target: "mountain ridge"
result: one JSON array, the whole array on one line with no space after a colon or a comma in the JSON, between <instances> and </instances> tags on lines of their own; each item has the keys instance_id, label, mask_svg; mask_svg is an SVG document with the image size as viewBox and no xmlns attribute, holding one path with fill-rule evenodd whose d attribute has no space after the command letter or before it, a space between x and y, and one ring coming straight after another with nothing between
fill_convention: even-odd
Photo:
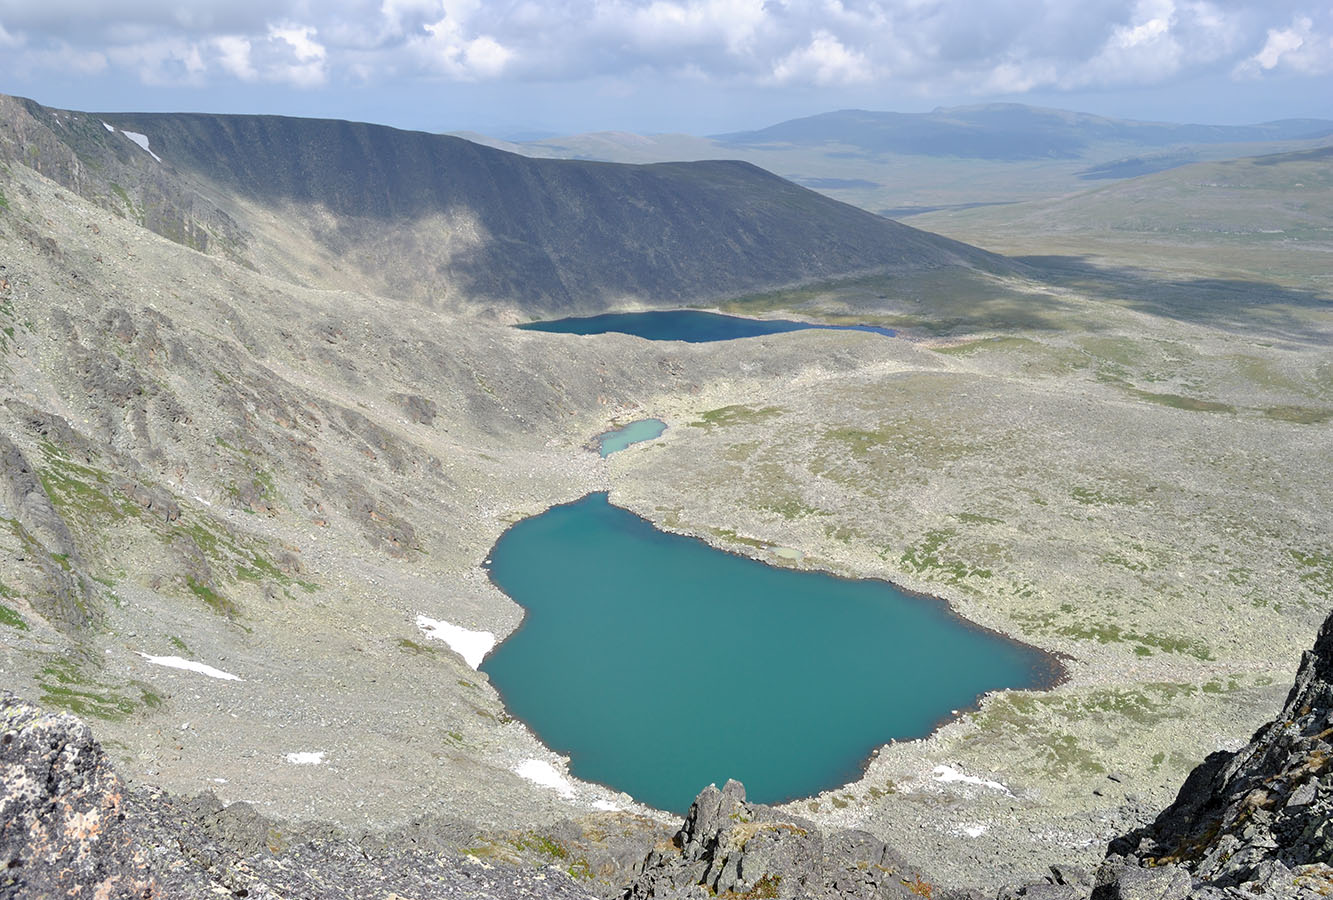
<instances>
[{"instance_id":1,"label":"mountain ridge","mask_svg":"<svg viewBox=\"0 0 1333 900\"><path fill-rule=\"evenodd\" d=\"M8 136L0 132L0 154L19 164L33 163L49 178L176 241L311 286L343 286L347 279L383 295L459 307L494 306L518 313L600 311L615 305L682 305L799 283L874 271L947 267L1006 269L1013 265L984 251L900 225L808 190L742 161L631 165L567 160L536 160L451 137L336 120L196 114L69 113L12 98L5 101Z\"/></svg>"}]
</instances>

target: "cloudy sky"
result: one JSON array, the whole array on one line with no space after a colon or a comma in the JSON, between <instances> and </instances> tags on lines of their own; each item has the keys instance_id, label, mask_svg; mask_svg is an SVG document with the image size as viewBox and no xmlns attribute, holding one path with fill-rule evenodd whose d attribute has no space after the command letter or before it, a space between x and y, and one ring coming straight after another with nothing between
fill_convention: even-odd
<instances>
[{"instance_id":1,"label":"cloudy sky","mask_svg":"<svg viewBox=\"0 0 1333 900\"><path fill-rule=\"evenodd\" d=\"M1333 0L704 0L57 0L0 0L0 92L29 96L48 105L91 110L185 110L282 113L359 119L433 131L471 129L506 135L610 129L706 133L762 126L800 115L851 107L909 112L993 100L1016 101L1132 118L1233 124L1305 116L1333 118Z\"/></svg>"}]
</instances>

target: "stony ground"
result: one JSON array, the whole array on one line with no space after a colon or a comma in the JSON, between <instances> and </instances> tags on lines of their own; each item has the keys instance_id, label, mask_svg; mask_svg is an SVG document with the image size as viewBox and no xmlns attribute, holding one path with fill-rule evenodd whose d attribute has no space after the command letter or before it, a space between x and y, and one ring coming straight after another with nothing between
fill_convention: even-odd
<instances>
[{"instance_id":1,"label":"stony ground","mask_svg":"<svg viewBox=\"0 0 1333 900\"><path fill-rule=\"evenodd\" d=\"M513 331L502 324L355 293L294 287L161 240L18 167L0 177L0 313L4 318L4 494L0 498L0 683L92 718L128 778L186 793L206 787L274 816L385 830L412 822L424 809L465 826L474 850L523 856L512 834L652 830L666 818L605 787L574 783L568 797L513 773L525 759L564 763L507 714L487 679L416 628L417 614L504 636L522 612L489 584L480 565L507 524L595 489L665 527L777 563L887 579L947 599L963 617L1064 655L1069 681L1049 694L999 694L925 739L882 748L858 783L788 807L817 823L858 826L887 841L934 880L973 885L1039 875L1052 858L1093 859L1108 838L1142 821L1207 752L1240 744L1272 711L1333 592L1329 463L1333 394L1328 309L1306 303L1242 329L1125 293L1108 296L1042 277L962 285L863 285L824 296L765 300L830 315L876 313L904 328L904 339L810 331L719 345L654 344L623 336L576 337ZM600 461L587 443L606 427L648 414L669 423L664 437ZM193 659L239 677L231 682L152 664L140 654ZM292 753L324 754L316 766L288 762Z\"/></svg>"}]
</instances>

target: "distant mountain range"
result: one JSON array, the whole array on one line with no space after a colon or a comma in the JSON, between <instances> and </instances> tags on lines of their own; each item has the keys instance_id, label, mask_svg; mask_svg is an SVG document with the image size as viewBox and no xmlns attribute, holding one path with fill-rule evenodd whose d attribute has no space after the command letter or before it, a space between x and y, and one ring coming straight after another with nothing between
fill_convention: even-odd
<instances>
[{"instance_id":1,"label":"distant mountain range","mask_svg":"<svg viewBox=\"0 0 1333 900\"><path fill-rule=\"evenodd\" d=\"M835 198L896 219L936 209L962 209L971 205L1050 198L1086 188L1089 183L1134 177L1197 162L1303 150L1333 141L1333 119L1291 119L1253 125L1225 126L1132 121L1016 104L994 104L943 109L921 114L846 110L790 120L757 130L702 137L681 134L639 135L620 132L601 132L512 143L469 134L468 138L530 156L637 162L741 158Z\"/></svg>"},{"instance_id":2,"label":"distant mountain range","mask_svg":"<svg viewBox=\"0 0 1333 900\"><path fill-rule=\"evenodd\" d=\"M933 110L923 114L845 110L786 121L760 130L717 135L713 139L723 146L744 147L779 145L814 147L840 143L867 154L900 154L997 160L1078 159L1097 143L1121 143L1149 148L1163 148L1189 144L1221 144L1305 140L1333 137L1333 120L1291 119L1246 126L1223 126L1142 122L1015 104L991 104Z\"/></svg>"}]
</instances>

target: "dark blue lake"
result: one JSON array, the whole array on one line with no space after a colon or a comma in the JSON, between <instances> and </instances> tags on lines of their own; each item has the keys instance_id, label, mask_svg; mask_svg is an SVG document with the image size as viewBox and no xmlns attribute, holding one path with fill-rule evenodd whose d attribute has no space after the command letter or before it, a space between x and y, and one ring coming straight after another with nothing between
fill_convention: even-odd
<instances>
[{"instance_id":1,"label":"dark blue lake","mask_svg":"<svg viewBox=\"0 0 1333 900\"><path fill-rule=\"evenodd\" d=\"M670 310L628 313L612 313L586 317L577 317L521 324L515 327L528 330L586 335L613 332L623 333L658 341L712 342L809 329L865 331L888 336L897 334L893 329L866 325L833 325L776 319L755 319L694 310Z\"/></svg>"},{"instance_id":2,"label":"dark blue lake","mask_svg":"<svg viewBox=\"0 0 1333 900\"><path fill-rule=\"evenodd\" d=\"M513 525L491 551L490 575L497 586L526 609L524 623L482 663L511 713L526 722L548 746L571 757L570 770L580 778L609 785L655 807L682 814L703 786L740 778L752 800L771 803L813 794L855 780L873 749L891 740L924 737L955 711L972 706L983 692L1005 688L1043 688L1055 682L1059 665L1042 652L962 622L941 602L897 590L888 583L779 568L717 550L700 541L659 531L643 519L608 503L606 494L593 494Z\"/></svg>"}]
</instances>

